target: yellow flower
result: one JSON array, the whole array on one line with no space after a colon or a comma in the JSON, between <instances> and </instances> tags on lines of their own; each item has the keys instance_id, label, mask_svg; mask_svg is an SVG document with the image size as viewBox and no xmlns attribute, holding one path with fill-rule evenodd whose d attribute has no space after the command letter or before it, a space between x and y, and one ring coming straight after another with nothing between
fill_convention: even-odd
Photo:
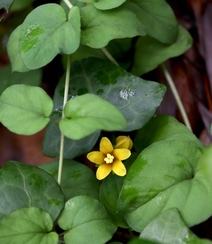
<instances>
[{"instance_id":1,"label":"yellow flower","mask_svg":"<svg viewBox=\"0 0 212 244\"><path fill-rule=\"evenodd\" d=\"M130 137L128 136L120 136L116 138L116 141L115 148L125 148L131 150L133 146L133 143Z\"/></svg>"},{"instance_id":2,"label":"yellow flower","mask_svg":"<svg viewBox=\"0 0 212 244\"><path fill-rule=\"evenodd\" d=\"M112 170L116 175L122 176L126 175L126 170L125 166L122 162L122 160L124 160L130 157L131 153L129 149L123 148L116 148L114 149L111 142L110 141L107 137L103 137L100 142L100 151L94 151L87 154L87 158L92 162L98 165L99 165L96 174L97 179L101 180L108 176Z\"/></svg>"}]
</instances>

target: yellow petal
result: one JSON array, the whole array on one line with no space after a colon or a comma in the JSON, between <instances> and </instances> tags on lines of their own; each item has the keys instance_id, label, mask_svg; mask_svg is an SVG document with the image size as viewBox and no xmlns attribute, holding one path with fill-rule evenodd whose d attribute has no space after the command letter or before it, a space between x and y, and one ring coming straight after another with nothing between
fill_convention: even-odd
<instances>
[{"instance_id":1,"label":"yellow petal","mask_svg":"<svg viewBox=\"0 0 212 244\"><path fill-rule=\"evenodd\" d=\"M112 153L113 149L112 143L110 141L107 137L103 137L100 142L100 151L104 154L106 155L108 153Z\"/></svg>"},{"instance_id":2,"label":"yellow petal","mask_svg":"<svg viewBox=\"0 0 212 244\"><path fill-rule=\"evenodd\" d=\"M126 159L129 158L131 154L130 150L126 149L115 149L113 152L113 156L117 159L121 161Z\"/></svg>"},{"instance_id":3,"label":"yellow petal","mask_svg":"<svg viewBox=\"0 0 212 244\"><path fill-rule=\"evenodd\" d=\"M116 174L120 176L122 176L126 175L126 170L125 166L121 161L117 160L116 159L113 163L112 167L112 171Z\"/></svg>"},{"instance_id":4,"label":"yellow petal","mask_svg":"<svg viewBox=\"0 0 212 244\"><path fill-rule=\"evenodd\" d=\"M94 152L91 152L87 154L87 158L92 162L96 164L100 164L104 163L104 156L102 152L96 151L92 151Z\"/></svg>"},{"instance_id":5,"label":"yellow petal","mask_svg":"<svg viewBox=\"0 0 212 244\"><path fill-rule=\"evenodd\" d=\"M131 150L133 145L133 143L130 137L128 136L120 136L116 138L116 143L115 148L123 148Z\"/></svg>"},{"instance_id":6,"label":"yellow petal","mask_svg":"<svg viewBox=\"0 0 212 244\"><path fill-rule=\"evenodd\" d=\"M101 180L108 176L112 170L112 165L110 164L101 164L98 168L96 172L96 176L98 180Z\"/></svg>"}]
</instances>

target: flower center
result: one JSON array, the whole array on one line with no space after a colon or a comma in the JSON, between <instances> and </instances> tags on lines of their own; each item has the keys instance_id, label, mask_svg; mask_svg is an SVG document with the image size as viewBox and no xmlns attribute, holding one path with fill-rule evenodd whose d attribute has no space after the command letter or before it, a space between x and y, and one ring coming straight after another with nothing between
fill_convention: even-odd
<instances>
[{"instance_id":1,"label":"flower center","mask_svg":"<svg viewBox=\"0 0 212 244\"><path fill-rule=\"evenodd\" d=\"M109 164L113 162L114 158L114 156L108 153L107 152L106 158L105 156L104 161L107 163L105 164Z\"/></svg>"}]
</instances>

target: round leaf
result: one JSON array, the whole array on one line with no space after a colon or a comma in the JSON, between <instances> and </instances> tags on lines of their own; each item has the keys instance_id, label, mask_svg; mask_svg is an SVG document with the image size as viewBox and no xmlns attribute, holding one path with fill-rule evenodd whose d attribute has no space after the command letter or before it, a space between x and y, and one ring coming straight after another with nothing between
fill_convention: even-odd
<instances>
[{"instance_id":1,"label":"round leaf","mask_svg":"<svg viewBox=\"0 0 212 244\"><path fill-rule=\"evenodd\" d=\"M31 69L35 69L43 66L50 62L58 53L70 54L76 51L79 46L80 40L80 17L79 8L75 6L70 11L67 19L65 12L62 7L57 4L44 4L31 11L29 15L26 17L25 21L21 24L19 40L19 50L21 57L27 68ZM11 53L11 58L17 54L15 53Z\"/></svg>"},{"instance_id":2,"label":"round leaf","mask_svg":"<svg viewBox=\"0 0 212 244\"><path fill-rule=\"evenodd\" d=\"M64 197L62 192L59 186L52 176L37 167L19 163L12 162L8 162L0 171L0 193L1 197L0 206L0 219L17 209L27 207L37 207L42 209L50 214L53 220L57 218L60 212L64 205Z\"/></svg>"},{"instance_id":3,"label":"round leaf","mask_svg":"<svg viewBox=\"0 0 212 244\"><path fill-rule=\"evenodd\" d=\"M76 243L81 244L85 243L89 240L90 243L94 244L105 243L111 238L115 231L116 231L117 227L111 223L105 211L103 205L99 201L86 196L80 196L70 199L65 205L65 207L61 215L58 220L58 225L63 229L67 231L64 237L66 243Z\"/></svg>"},{"instance_id":4,"label":"round leaf","mask_svg":"<svg viewBox=\"0 0 212 244\"><path fill-rule=\"evenodd\" d=\"M127 222L135 230L140 231L161 212L173 207L178 208L186 224L190 226L200 223L209 217L212 213L212 198L211 183L204 176L203 172L197 170L198 161L202 153L203 147L191 142L178 140L165 140L163 141L155 142L141 152L140 154L129 170L124 182L119 201L119 210L124 211Z\"/></svg>"},{"instance_id":5,"label":"round leaf","mask_svg":"<svg viewBox=\"0 0 212 244\"><path fill-rule=\"evenodd\" d=\"M18 243L31 244L57 244L59 239L57 233L51 232L53 227L53 223L51 218L49 214L45 212L38 208L30 207L32 208L25 208L19 209L11 213L0 221L0 242L6 244Z\"/></svg>"},{"instance_id":6,"label":"round leaf","mask_svg":"<svg viewBox=\"0 0 212 244\"><path fill-rule=\"evenodd\" d=\"M53 103L51 99L44 90L38 87L33 87L25 85L14 85L7 88L2 94L0 98L0 119L1 123L11 131L18 134L29 135L34 134L42 129L47 125L49 121L49 117L52 111Z\"/></svg>"},{"instance_id":7,"label":"round leaf","mask_svg":"<svg viewBox=\"0 0 212 244\"><path fill-rule=\"evenodd\" d=\"M59 126L64 135L69 138L77 140L89 135L97 130L106 130L108 131L125 129L124 128L126 125L126 121L121 113L116 107L105 100L96 95L90 94L84 94L84 95L73 98L66 103L64 110L65 118L60 121Z\"/></svg>"}]
</instances>

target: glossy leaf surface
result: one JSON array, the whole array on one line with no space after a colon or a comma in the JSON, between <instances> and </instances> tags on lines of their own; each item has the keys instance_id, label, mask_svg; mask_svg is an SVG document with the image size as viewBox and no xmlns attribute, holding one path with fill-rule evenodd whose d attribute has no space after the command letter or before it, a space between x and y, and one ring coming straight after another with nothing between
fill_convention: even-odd
<instances>
[{"instance_id":1,"label":"glossy leaf surface","mask_svg":"<svg viewBox=\"0 0 212 244\"><path fill-rule=\"evenodd\" d=\"M54 178L43 170L36 167L20 163L12 162L8 162L0 171L0 193L1 197L0 206L0 219L4 217L13 211L20 208L29 207L35 207L40 208L49 213L54 221L57 218L60 212L64 205L64 197L62 192L60 188Z\"/></svg>"}]
</instances>

